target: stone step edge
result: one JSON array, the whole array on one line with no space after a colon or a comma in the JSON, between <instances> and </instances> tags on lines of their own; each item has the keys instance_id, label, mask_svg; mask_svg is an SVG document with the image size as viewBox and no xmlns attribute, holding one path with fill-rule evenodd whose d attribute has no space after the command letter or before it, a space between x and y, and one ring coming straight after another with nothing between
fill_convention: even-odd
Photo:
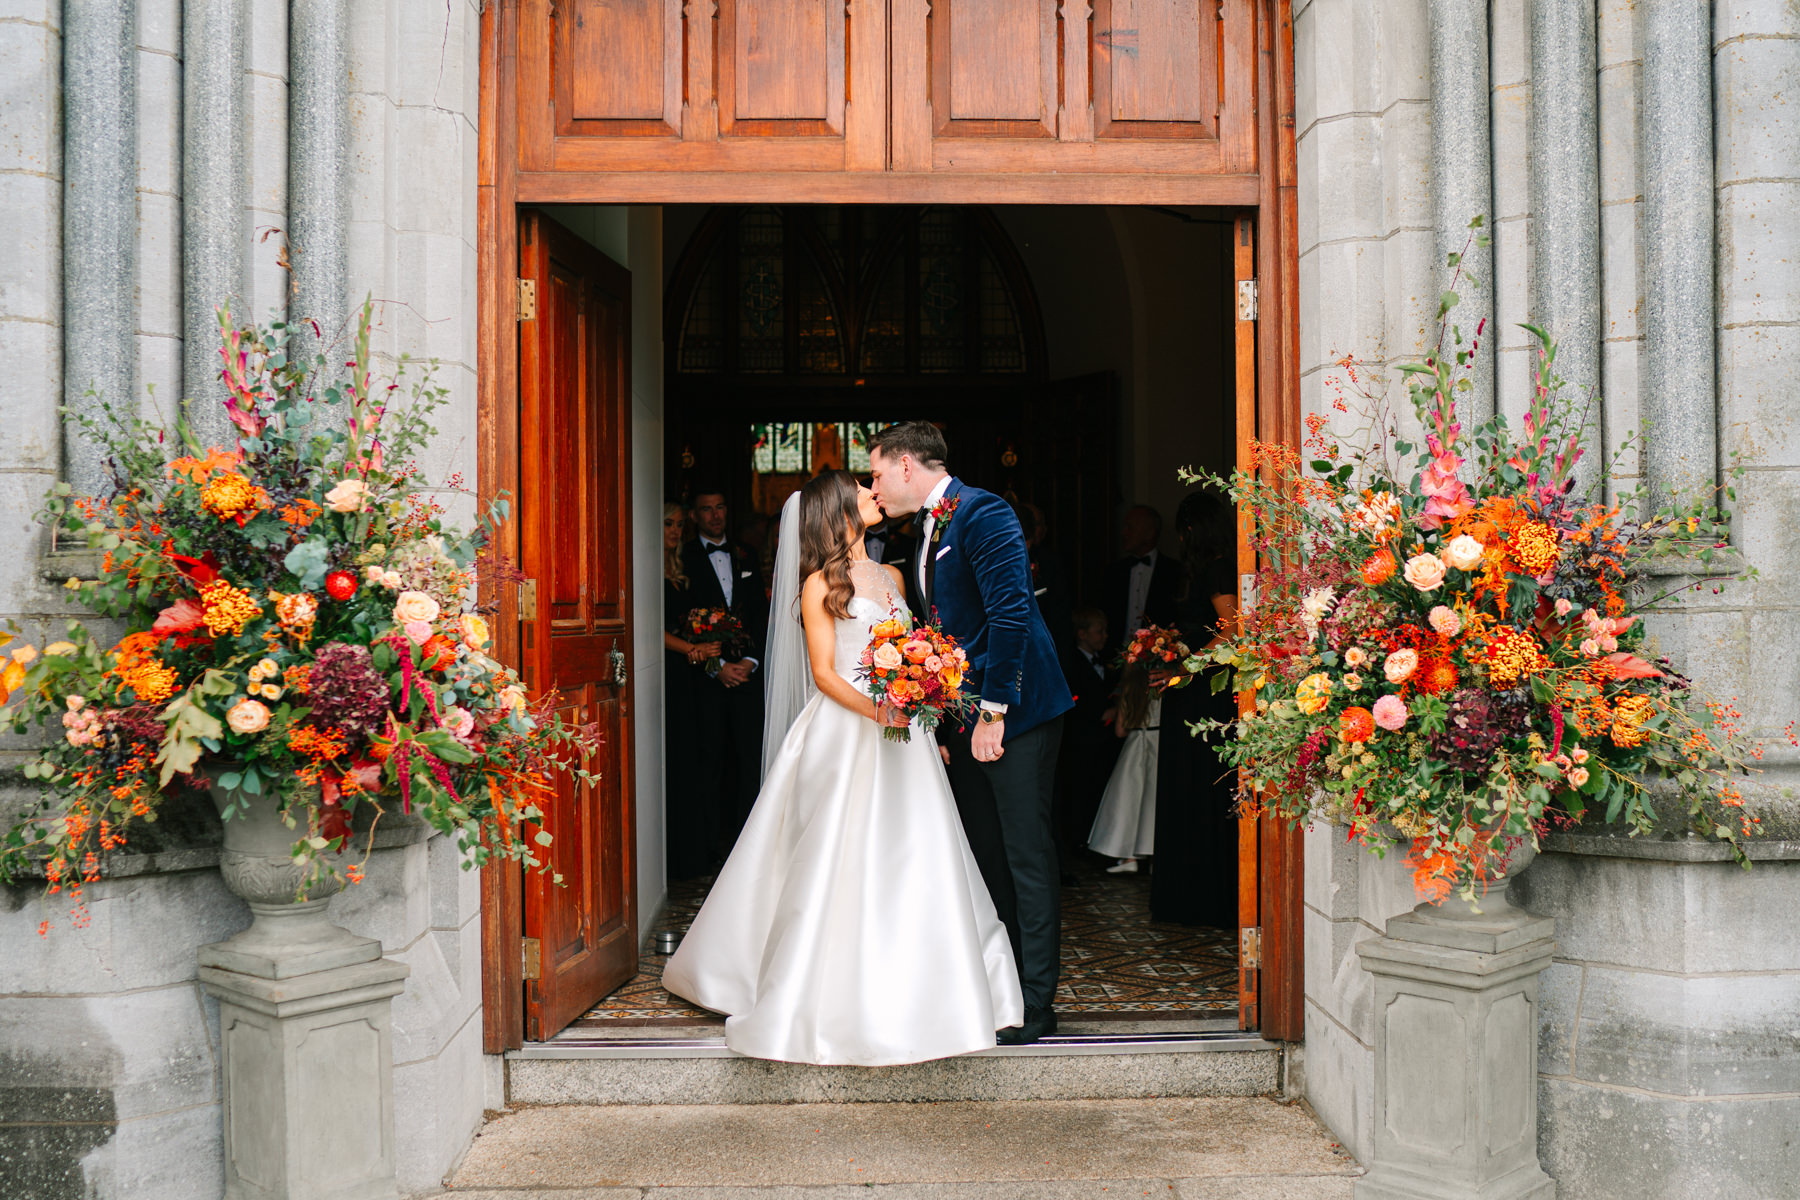
<instances>
[{"instance_id":1,"label":"stone step edge","mask_svg":"<svg viewBox=\"0 0 1800 1200\"><path fill-rule=\"evenodd\" d=\"M1282 1047L1255 1034L1234 1031L1157 1034L1086 1035L1050 1038L1031 1045L995 1047L962 1057L966 1059L1095 1055L1119 1056L1149 1054L1279 1051ZM723 1037L647 1038L562 1037L548 1042L532 1043L506 1053L508 1061L575 1059L740 1059L746 1057L728 1048ZM845 1067L832 1069L859 1070L864 1068Z\"/></svg>"}]
</instances>

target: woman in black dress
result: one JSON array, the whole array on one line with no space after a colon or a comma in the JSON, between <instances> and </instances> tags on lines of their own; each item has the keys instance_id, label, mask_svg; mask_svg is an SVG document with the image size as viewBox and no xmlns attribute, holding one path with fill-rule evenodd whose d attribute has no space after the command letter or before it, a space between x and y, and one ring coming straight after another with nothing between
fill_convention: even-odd
<instances>
[{"instance_id":1,"label":"woman in black dress","mask_svg":"<svg viewBox=\"0 0 1800 1200\"><path fill-rule=\"evenodd\" d=\"M1232 692L1213 693L1210 674L1202 674L1187 687L1164 693L1158 758L1156 854L1150 908L1155 921L1233 929L1238 925L1238 826L1233 811L1236 779L1215 752L1219 733L1206 740L1189 735L1187 723L1204 719L1231 720L1237 706ZM1187 645L1196 652L1211 647L1234 629L1237 617L1235 516L1229 503L1217 493L1207 489L1187 495L1177 512L1176 530L1182 546L1184 577L1175 623Z\"/></svg>"},{"instance_id":2,"label":"woman in black dress","mask_svg":"<svg viewBox=\"0 0 1800 1200\"><path fill-rule=\"evenodd\" d=\"M663 519L664 614L665 822L667 878L681 880L706 874L713 868L711 807L699 796L694 782L693 721L699 681L699 663L721 652L718 643L695 644L686 640L687 616L696 603L682 564L681 548L685 534L685 510L677 503L665 503Z\"/></svg>"}]
</instances>

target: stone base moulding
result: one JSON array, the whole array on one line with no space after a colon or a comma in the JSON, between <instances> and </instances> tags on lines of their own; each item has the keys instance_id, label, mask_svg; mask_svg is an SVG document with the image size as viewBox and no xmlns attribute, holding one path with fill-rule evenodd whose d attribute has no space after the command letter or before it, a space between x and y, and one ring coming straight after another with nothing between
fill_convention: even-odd
<instances>
[{"instance_id":1,"label":"stone base moulding","mask_svg":"<svg viewBox=\"0 0 1800 1200\"><path fill-rule=\"evenodd\" d=\"M1557 1185L1540 1168L1537 1155L1537 1006L1539 973L1552 962L1554 921L1529 914L1490 892L1481 912L1423 905L1388 922L1385 936L1358 945L1360 959L1373 978L1376 1021L1373 1148L1368 1174L1356 1184L1356 1200L1554 1200Z\"/></svg>"},{"instance_id":2,"label":"stone base moulding","mask_svg":"<svg viewBox=\"0 0 1800 1200\"><path fill-rule=\"evenodd\" d=\"M197 976L207 992L219 1000L223 1076L225 1200L397 1200L390 999L402 991L409 966L373 955L368 961L285 978L266 978L202 965Z\"/></svg>"}]
</instances>

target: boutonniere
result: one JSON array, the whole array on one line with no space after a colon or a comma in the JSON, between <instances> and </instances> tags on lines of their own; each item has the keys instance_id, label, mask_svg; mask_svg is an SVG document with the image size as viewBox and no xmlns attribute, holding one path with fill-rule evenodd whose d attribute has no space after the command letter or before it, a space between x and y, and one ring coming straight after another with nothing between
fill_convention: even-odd
<instances>
[{"instance_id":1,"label":"boutonniere","mask_svg":"<svg viewBox=\"0 0 1800 1200\"><path fill-rule=\"evenodd\" d=\"M960 496L945 496L929 512L934 523L931 540L934 545L940 542L960 502Z\"/></svg>"}]
</instances>

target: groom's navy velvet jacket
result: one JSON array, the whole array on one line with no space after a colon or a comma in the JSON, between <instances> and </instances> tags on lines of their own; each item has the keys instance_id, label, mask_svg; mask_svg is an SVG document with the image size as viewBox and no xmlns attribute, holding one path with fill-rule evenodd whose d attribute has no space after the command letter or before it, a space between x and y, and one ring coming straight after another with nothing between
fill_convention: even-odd
<instances>
[{"instance_id":1,"label":"groom's navy velvet jacket","mask_svg":"<svg viewBox=\"0 0 1800 1200\"><path fill-rule=\"evenodd\" d=\"M953 479L945 493L946 501L955 498L957 507L932 544L920 546L919 554L933 556L930 604L939 623L962 644L972 664L971 685L983 700L1006 704L1005 734L1008 740L1065 713L1073 702L1052 641L1035 599L1026 545L1017 516L1001 497Z\"/></svg>"}]
</instances>

